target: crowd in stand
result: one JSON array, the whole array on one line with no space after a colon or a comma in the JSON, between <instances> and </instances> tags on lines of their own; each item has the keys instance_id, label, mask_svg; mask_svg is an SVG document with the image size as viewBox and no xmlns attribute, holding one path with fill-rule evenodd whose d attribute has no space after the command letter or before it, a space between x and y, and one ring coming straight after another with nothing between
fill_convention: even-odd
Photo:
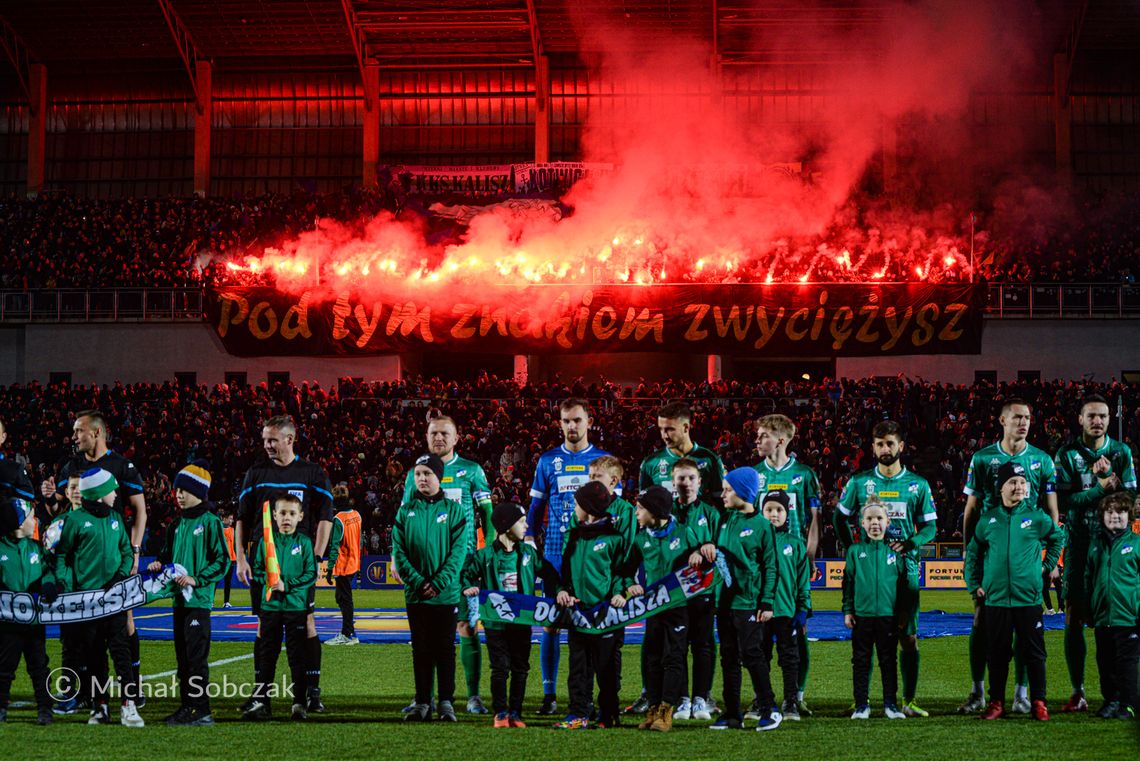
<instances>
[{"instance_id":1,"label":"crowd in stand","mask_svg":"<svg viewBox=\"0 0 1140 761\"><path fill-rule=\"evenodd\" d=\"M590 398L595 410L590 440L617 455L626 466L626 488L634 494L640 460L662 446L656 427L656 410L666 400L687 399L695 413L693 440L716 451L728 468L757 463L753 429L756 418L775 411L789 415L800 429L788 450L819 473L826 524L822 545L824 555L836 552L830 521L842 484L854 472L871 467L870 429L885 417L900 421L908 434L907 465L930 480L939 513L938 541L959 541L964 500L961 490L971 453L1000 437L996 419L1002 398L1021 396L1033 403L1034 419L1029 441L1051 453L1075 431L1078 401L1089 392L1105 395L1114 413L1119 399L1123 405L1123 440L1133 446L1140 437L1140 389L1117 383L1062 382L956 386L897 378L758 383L673 381L632 385L575 380L522 386L486 375L473 384L420 379L356 384L346 380L333 389L310 383L267 386L184 386L171 383L90 387L32 384L8 387L0 399L0 415L8 434L5 454L27 465L34 483L51 476L69 452L73 412L90 408L102 409L111 424L112 448L128 456L143 474L150 513L148 550L158 546L175 514L170 481L182 466L205 458L214 476L212 495L224 510L232 510L243 473L261 454L260 424L273 415L291 414L298 423L298 454L326 467L334 484L344 482L364 519L368 551L388 552L391 524L402 496L405 472L423 448L427 417L433 409L452 416L460 425L458 453L483 465L497 503L508 498L526 503L537 457L561 442L557 403L570 395Z\"/></svg>"},{"instance_id":2,"label":"crowd in stand","mask_svg":"<svg viewBox=\"0 0 1140 761\"><path fill-rule=\"evenodd\" d=\"M329 219L359 227L382 210L421 217L429 244L459 242L463 230L451 220L431 216L422 199L406 197L396 182L372 191L351 190L323 195L302 192L233 198L171 198L100 200L48 193L37 199L0 199L0 289L29 289L112 287L198 287L204 284L272 282L272 277L226 266L291 240ZM1133 283L1140 254L1140 201L1113 199L1110 212L1091 200L1074 212L1053 215L1048 222L1012 224L997 210L978 219L972 231L967 210L953 209L934 228L925 229L923 219L934 225L940 214L912 215L897 211L838 219L834 229L822 236L759 255L727 274L710 270L673 273L674 279L725 282L797 282L802 275L813 281L930 281L965 280L969 275L969 235L976 233L973 259L977 277L993 282L1023 281ZM643 269L651 277L658 269L650 262L628 262L599 277L630 278ZM946 256L955 262L949 268L941 263Z\"/></svg>"}]
</instances>

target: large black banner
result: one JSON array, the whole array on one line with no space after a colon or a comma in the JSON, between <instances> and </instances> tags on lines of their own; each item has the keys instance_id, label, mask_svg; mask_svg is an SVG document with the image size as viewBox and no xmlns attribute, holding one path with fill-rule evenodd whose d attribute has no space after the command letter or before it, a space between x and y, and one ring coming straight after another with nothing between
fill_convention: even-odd
<instances>
[{"instance_id":1,"label":"large black banner","mask_svg":"<svg viewBox=\"0 0 1140 761\"><path fill-rule=\"evenodd\" d=\"M267 287L223 287L209 293L207 316L229 353L240 356L289 355L364 355L431 350L523 354L621 352L686 352L780 356L866 356L912 354L963 354L980 352L985 294L985 287L966 284L934 285L920 283L880 285L828 284L477 287L413 288L387 294L314 291L292 295Z\"/></svg>"}]
</instances>

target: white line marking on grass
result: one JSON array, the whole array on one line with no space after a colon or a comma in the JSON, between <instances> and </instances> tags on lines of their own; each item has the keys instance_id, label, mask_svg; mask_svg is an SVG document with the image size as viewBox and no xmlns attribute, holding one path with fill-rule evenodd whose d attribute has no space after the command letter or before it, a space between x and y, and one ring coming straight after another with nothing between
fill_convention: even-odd
<instances>
[{"instance_id":1,"label":"white line marking on grass","mask_svg":"<svg viewBox=\"0 0 1140 761\"><path fill-rule=\"evenodd\" d=\"M254 657L253 653L223 659L208 664L209 667L219 666L250 659ZM164 678L178 674L177 669L173 670L147 675L141 677L142 681L145 681Z\"/></svg>"}]
</instances>

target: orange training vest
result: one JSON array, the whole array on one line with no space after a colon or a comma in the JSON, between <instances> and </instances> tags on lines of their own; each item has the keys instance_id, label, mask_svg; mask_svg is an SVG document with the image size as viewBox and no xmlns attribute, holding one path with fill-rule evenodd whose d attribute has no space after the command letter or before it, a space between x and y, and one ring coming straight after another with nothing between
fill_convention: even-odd
<instances>
[{"instance_id":1,"label":"orange training vest","mask_svg":"<svg viewBox=\"0 0 1140 761\"><path fill-rule=\"evenodd\" d=\"M224 534L231 563L236 560L236 557L234 545L234 528L232 526L224 528Z\"/></svg>"},{"instance_id":2,"label":"orange training vest","mask_svg":"<svg viewBox=\"0 0 1140 761\"><path fill-rule=\"evenodd\" d=\"M348 576L356 573L360 570L361 552L361 534L362 522L360 514L354 510L346 510L336 514L336 518L340 520L344 527L344 531L341 541L337 561L333 572L335 576Z\"/></svg>"}]
</instances>

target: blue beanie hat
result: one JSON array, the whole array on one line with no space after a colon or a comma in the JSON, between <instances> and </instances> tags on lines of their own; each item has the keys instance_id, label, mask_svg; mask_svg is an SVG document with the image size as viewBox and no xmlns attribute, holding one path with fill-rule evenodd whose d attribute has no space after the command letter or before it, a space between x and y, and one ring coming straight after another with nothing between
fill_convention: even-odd
<instances>
[{"instance_id":1,"label":"blue beanie hat","mask_svg":"<svg viewBox=\"0 0 1140 761\"><path fill-rule=\"evenodd\" d=\"M726 474L724 478L729 484L737 495L746 503L755 504L760 488L759 473L751 467L739 467Z\"/></svg>"}]
</instances>

